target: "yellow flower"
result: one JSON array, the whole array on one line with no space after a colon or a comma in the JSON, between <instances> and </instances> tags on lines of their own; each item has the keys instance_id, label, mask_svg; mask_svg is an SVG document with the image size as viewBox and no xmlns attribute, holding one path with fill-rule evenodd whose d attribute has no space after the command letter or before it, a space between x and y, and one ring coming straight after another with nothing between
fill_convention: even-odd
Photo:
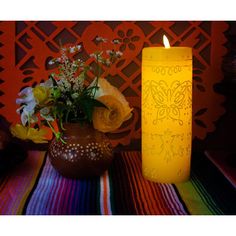
<instances>
[{"instance_id":1,"label":"yellow flower","mask_svg":"<svg viewBox=\"0 0 236 236\"><path fill-rule=\"evenodd\" d=\"M105 95L98 98L96 99L98 100L104 104L107 108L103 107L95 107L93 113L93 124L94 128L102 132L110 132L114 131L120 127L124 121L127 115L123 105L117 98L111 95Z\"/></svg>"},{"instance_id":2,"label":"yellow flower","mask_svg":"<svg viewBox=\"0 0 236 236\"><path fill-rule=\"evenodd\" d=\"M50 89L46 87L42 86L38 85L40 86L36 86L33 90L33 93L35 98L37 102L37 103L41 104L46 102L48 98L50 93Z\"/></svg>"},{"instance_id":3,"label":"yellow flower","mask_svg":"<svg viewBox=\"0 0 236 236\"><path fill-rule=\"evenodd\" d=\"M131 108L130 107L128 102L125 97L117 88L110 84L107 80L103 78L99 78L98 81L98 85L99 89L97 91L95 95L95 99L99 100L98 98L105 95L111 95L117 99L122 105L124 110L124 120L122 121L125 121L131 118L132 114L133 113L131 113L133 109Z\"/></svg>"},{"instance_id":4,"label":"yellow flower","mask_svg":"<svg viewBox=\"0 0 236 236\"><path fill-rule=\"evenodd\" d=\"M30 140L34 142L35 143L47 143L47 141L45 138L46 130L42 129L37 129L26 127L22 125L18 124L14 125L16 126L12 126L11 125L10 130L12 134L12 135L20 139L25 140Z\"/></svg>"}]
</instances>

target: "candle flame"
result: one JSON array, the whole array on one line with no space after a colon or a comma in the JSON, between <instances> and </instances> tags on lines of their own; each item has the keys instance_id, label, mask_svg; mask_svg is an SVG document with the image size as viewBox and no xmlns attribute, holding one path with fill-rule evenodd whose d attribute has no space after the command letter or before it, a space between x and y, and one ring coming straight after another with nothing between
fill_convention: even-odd
<instances>
[{"instance_id":1,"label":"candle flame","mask_svg":"<svg viewBox=\"0 0 236 236\"><path fill-rule=\"evenodd\" d=\"M163 41L165 48L170 48L170 46L168 38L164 35L163 36Z\"/></svg>"}]
</instances>

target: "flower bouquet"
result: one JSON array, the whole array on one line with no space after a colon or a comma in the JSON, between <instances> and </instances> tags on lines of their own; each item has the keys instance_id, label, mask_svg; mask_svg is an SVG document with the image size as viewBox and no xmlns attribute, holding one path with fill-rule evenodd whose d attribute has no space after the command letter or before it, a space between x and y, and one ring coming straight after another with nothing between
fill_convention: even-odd
<instances>
[{"instance_id":1,"label":"flower bouquet","mask_svg":"<svg viewBox=\"0 0 236 236\"><path fill-rule=\"evenodd\" d=\"M44 137L46 130L42 129L43 126L49 126L58 140L64 142L61 138L63 127L63 123L71 123L84 122L93 123L94 128L103 132L110 132L115 130L120 127L123 122L131 117L131 110L128 103L125 98L116 87L112 86L108 81L100 77L102 67L109 67L119 59L122 55L121 51L107 50L105 57L103 51L98 51L90 55L95 58L96 68L93 68L85 64L81 59L71 60L72 56L81 51L81 44L67 48L61 48L61 57L50 60L49 64L54 64L58 66L59 74L52 73L47 81L34 87L25 87L19 94L20 98L16 98L16 103L20 105L16 112L21 115L21 123L11 127L12 134L20 139L31 140L36 143L47 142ZM85 83L89 71L96 75L91 84ZM107 40L98 36L96 39L98 43L103 43ZM55 122L60 129L60 131L55 131ZM119 42L114 40L114 45Z\"/></svg>"},{"instance_id":2,"label":"flower bouquet","mask_svg":"<svg viewBox=\"0 0 236 236\"><path fill-rule=\"evenodd\" d=\"M101 71L107 70L111 65L119 60L122 55L120 51L115 50L116 45L119 41L113 40L114 49L110 50L93 52L90 56L94 58L93 66L87 65L79 56L82 49L81 45L77 45L68 47L61 47L60 52L60 57L51 59L48 64L54 65L58 68L58 72L50 74L49 79L42 83L33 87L26 87L18 93L20 97L16 99L16 103L20 105L16 112L20 114L21 120L21 124L12 125L10 129L13 136L25 140L30 140L36 143L40 143L49 142L46 138L47 129L44 127L49 127L52 131L55 137L51 143L52 147L51 156L62 156L67 149L70 155L66 157L67 161L71 163L75 162L71 147L79 149L78 153L84 157L86 151L91 160L95 160L98 156L103 157L106 147L102 146L96 141L82 145L73 143L66 134L68 124L79 124L80 127L86 127L87 130L92 128L101 133L112 132L119 128L123 122L129 119L132 114L132 110L125 98L116 87L112 86L105 78L101 78ZM96 37L97 44L102 46L107 40L101 37ZM89 84L89 75L95 76ZM59 146L63 146L63 150L57 151ZM81 137L85 136L81 132L77 135ZM90 144L91 148L87 149ZM61 159L65 158L65 154ZM97 134L92 134L97 137ZM96 146L96 152L94 151Z\"/></svg>"}]
</instances>

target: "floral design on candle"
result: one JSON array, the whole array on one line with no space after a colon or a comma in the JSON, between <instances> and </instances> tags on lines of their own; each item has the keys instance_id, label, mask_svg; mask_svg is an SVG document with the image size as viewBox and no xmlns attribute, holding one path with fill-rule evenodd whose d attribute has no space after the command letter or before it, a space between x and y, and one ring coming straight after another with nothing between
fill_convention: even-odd
<instances>
[{"instance_id":1,"label":"floral design on candle","mask_svg":"<svg viewBox=\"0 0 236 236\"><path fill-rule=\"evenodd\" d=\"M167 119L172 119L173 121L177 121L181 125L183 125L183 120L180 119L182 110L184 115L189 115L187 109L187 108L191 108L191 95L192 85L189 81L185 81L181 83L178 81L174 81L170 86L163 80L157 82L153 80L146 82L149 83L145 85L146 90L144 91L143 100L143 105L146 105L153 100L157 109L156 118L152 121L155 126L160 120ZM144 120L147 120L145 112L143 115ZM151 107L154 104L150 104Z\"/></svg>"}]
</instances>

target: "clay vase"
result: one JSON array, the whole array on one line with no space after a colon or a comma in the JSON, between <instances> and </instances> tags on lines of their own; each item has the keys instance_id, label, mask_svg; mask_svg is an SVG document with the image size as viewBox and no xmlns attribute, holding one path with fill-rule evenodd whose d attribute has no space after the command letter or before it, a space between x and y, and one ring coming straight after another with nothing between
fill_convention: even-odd
<instances>
[{"instance_id":1,"label":"clay vase","mask_svg":"<svg viewBox=\"0 0 236 236\"><path fill-rule=\"evenodd\" d=\"M82 179L102 175L108 168L112 161L113 157L113 150L111 144L109 140L104 133L98 131L94 129L92 125L88 124L69 123L64 124L65 131L63 133L62 139L67 143L65 144L60 141L58 141L54 138L51 142L49 146L49 158L52 165L60 174L66 177L71 178L77 178Z\"/></svg>"}]
</instances>

